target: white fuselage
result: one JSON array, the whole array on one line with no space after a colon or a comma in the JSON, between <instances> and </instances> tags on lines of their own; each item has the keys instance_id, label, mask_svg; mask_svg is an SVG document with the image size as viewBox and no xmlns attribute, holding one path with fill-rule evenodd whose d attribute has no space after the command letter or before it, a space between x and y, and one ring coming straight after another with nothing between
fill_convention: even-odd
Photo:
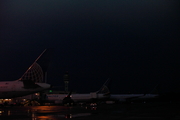
<instances>
[{"instance_id":1,"label":"white fuselage","mask_svg":"<svg viewBox=\"0 0 180 120\"><path fill-rule=\"evenodd\" d=\"M158 94L111 94L110 97L110 99L112 99L120 101L126 101L128 99L132 99L130 100L137 99L147 99L154 98L158 96Z\"/></svg>"},{"instance_id":2,"label":"white fuselage","mask_svg":"<svg viewBox=\"0 0 180 120\"><path fill-rule=\"evenodd\" d=\"M89 93L91 94L74 94L70 95L71 99L75 102L79 102L88 101L92 99L103 99L108 97L103 95L105 94ZM52 101L58 101L62 102L63 100L67 95L65 94L47 94L47 100Z\"/></svg>"},{"instance_id":3,"label":"white fuselage","mask_svg":"<svg viewBox=\"0 0 180 120\"><path fill-rule=\"evenodd\" d=\"M50 85L45 83L35 83L40 86L40 87L28 89L25 89L22 81L17 80L15 81L10 81L0 82L0 99L12 98L17 97L18 97L34 93L40 91L50 88Z\"/></svg>"}]
</instances>

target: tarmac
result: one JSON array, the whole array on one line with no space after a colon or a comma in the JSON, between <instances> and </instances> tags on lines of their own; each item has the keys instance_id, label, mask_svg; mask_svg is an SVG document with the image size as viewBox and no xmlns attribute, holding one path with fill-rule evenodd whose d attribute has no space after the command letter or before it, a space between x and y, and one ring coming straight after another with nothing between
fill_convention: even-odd
<instances>
[{"instance_id":1,"label":"tarmac","mask_svg":"<svg viewBox=\"0 0 180 120\"><path fill-rule=\"evenodd\" d=\"M95 106L82 106L78 105L74 106L15 106L9 107L11 106L0 107L0 120L63 120L67 119L84 120L100 120L98 119L105 120L180 120L180 103L176 102L175 103L165 102L155 102L151 103L143 103L119 104L102 104Z\"/></svg>"}]
</instances>

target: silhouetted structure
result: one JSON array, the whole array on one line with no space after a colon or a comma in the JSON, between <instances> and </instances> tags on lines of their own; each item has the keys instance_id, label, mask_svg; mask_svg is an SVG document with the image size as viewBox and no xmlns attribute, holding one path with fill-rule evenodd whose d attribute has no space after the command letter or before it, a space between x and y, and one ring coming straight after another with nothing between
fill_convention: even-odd
<instances>
[{"instance_id":1,"label":"silhouetted structure","mask_svg":"<svg viewBox=\"0 0 180 120\"><path fill-rule=\"evenodd\" d=\"M63 78L64 80L65 88L65 92L68 93L68 89L69 79L69 74L67 70L66 73L65 73Z\"/></svg>"}]
</instances>

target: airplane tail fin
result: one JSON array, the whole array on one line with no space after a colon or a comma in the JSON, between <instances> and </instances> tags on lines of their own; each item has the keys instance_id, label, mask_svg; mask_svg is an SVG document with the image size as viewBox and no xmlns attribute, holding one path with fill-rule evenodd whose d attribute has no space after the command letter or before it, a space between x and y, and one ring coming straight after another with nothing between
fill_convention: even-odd
<instances>
[{"instance_id":1,"label":"airplane tail fin","mask_svg":"<svg viewBox=\"0 0 180 120\"><path fill-rule=\"evenodd\" d=\"M103 96L110 95L109 85L110 81L110 78L108 78L101 88L99 88L101 89L97 91L97 93L101 93L105 95Z\"/></svg>"},{"instance_id":2,"label":"airplane tail fin","mask_svg":"<svg viewBox=\"0 0 180 120\"><path fill-rule=\"evenodd\" d=\"M70 97L72 93L72 90L71 90L66 97Z\"/></svg>"},{"instance_id":3,"label":"airplane tail fin","mask_svg":"<svg viewBox=\"0 0 180 120\"><path fill-rule=\"evenodd\" d=\"M22 76L19 80L23 81L25 87L26 85L28 89L29 84L31 86L34 84L32 83L39 82L43 82L44 78L45 80L45 75L47 70L50 57L49 55L50 55L49 49L48 51L46 48L34 62L27 70Z\"/></svg>"},{"instance_id":4,"label":"airplane tail fin","mask_svg":"<svg viewBox=\"0 0 180 120\"><path fill-rule=\"evenodd\" d=\"M63 104L68 104L69 103L70 104L74 104L74 101L75 100L71 99L72 89L64 99L63 97Z\"/></svg>"}]
</instances>

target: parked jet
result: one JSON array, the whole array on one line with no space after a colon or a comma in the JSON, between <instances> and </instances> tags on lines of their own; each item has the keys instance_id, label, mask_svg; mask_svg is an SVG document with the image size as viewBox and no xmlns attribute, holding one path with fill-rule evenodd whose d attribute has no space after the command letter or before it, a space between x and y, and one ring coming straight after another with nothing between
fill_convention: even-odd
<instances>
[{"instance_id":1,"label":"parked jet","mask_svg":"<svg viewBox=\"0 0 180 120\"><path fill-rule=\"evenodd\" d=\"M72 103L81 102L79 103L86 102L91 102L102 101L106 101L110 103L114 103L109 101L117 101L124 102L136 100L145 100L153 98L153 99L159 96L159 94L155 94L154 91L157 90L158 85L149 93L151 94L110 94L109 88L108 87L110 80L108 79L104 84L99 91L93 92L89 94L72 94L72 92L71 91L68 95L64 94L46 94L47 101L49 101L53 102L66 104L67 103Z\"/></svg>"},{"instance_id":2,"label":"parked jet","mask_svg":"<svg viewBox=\"0 0 180 120\"><path fill-rule=\"evenodd\" d=\"M52 101L58 103L64 103L62 104L70 103L85 102L91 102L95 101L100 100L108 99L110 94L109 90L107 86L109 82L109 78L103 85L99 91L98 89L98 91L87 94L72 94L72 90L68 95L64 94L46 94L47 101Z\"/></svg>"},{"instance_id":3,"label":"parked jet","mask_svg":"<svg viewBox=\"0 0 180 120\"><path fill-rule=\"evenodd\" d=\"M157 90L159 86L158 84L149 94L112 94L110 95L110 99L113 100L122 102L126 102L138 100L145 100L157 98L159 95Z\"/></svg>"},{"instance_id":4,"label":"parked jet","mask_svg":"<svg viewBox=\"0 0 180 120\"><path fill-rule=\"evenodd\" d=\"M46 89L50 88L51 85L50 84L42 83L40 82L44 79L45 73L47 69L49 61L49 52L48 50L44 50L31 66L28 69L22 76L22 77L17 80L13 81L6 81L0 82L0 98L3 99L10 98L19 97L34 93L45 90Z\"/></svg>"}]
</instances>

